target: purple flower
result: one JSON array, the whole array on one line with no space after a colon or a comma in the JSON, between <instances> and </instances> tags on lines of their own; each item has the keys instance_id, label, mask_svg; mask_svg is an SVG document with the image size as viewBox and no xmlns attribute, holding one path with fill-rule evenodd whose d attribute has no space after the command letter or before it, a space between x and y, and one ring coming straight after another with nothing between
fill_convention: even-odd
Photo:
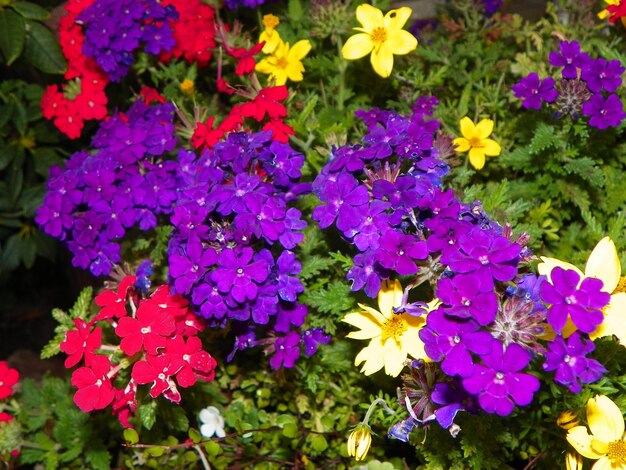
<instances>
[{"instance_id":1,"label":"purple flower","mask_svg":"<svg viewBox=\"0 0 626 470\"><path fill-rule=\"evenodd\" d=\"M289 332L292 326L299 327L303 324L308 311L305 305L293 302L288 303L281 303L278 305L274 327L275 331L286 333Z\"/></svg>"},{"instance_id":2,"label":"purple flower","mask_svg":"<svg viewBox=\"0 0 626 470\"><path fill-rule=\"evenodd\" d=\"M575 326L581 331L587 333L592 333L602 321L604 317L601 309L609 303L611 294L601 291L603 284L601 280L594 278L584 278L579 287L580 276L575 270L566 270L560 267L555 267L550 274L551 282L545 282L541 285L540 292L542 300L547 303L552 304L547 310L547 320L550 325L557 333L562 331L569 315Z\"/></svg>"},{"instance_id":3,"label":"purple flower","mask_svg":"<svg viewBox=\"0 0 626 470\"><path fill-rule=\"evenodd\" d=\"M211 273L211 278L216 284L221 293L230 293L233 299L238 302L242 302L246 299L252 300L256 298L258 291L258 283L261 283L267 279L269 272L269 264L264 260L251 262L254 252L251 248L245 246L242 250L226 249L219 254L219 267Z\"/></svg>"},{"instance_id":4,"label":"purple flower","mask_svg":"<svg viewBox=\"0 0 626 470\"><path fill-rule=\"evenodd\" d=\"M283 251L276 261L276 265L278 269L277 280L277 284L278 294L282 300L292 302L296 301L298 293L304 292L304 287L299 279L294 276L300 272L302 267L300 262L296 260L296 255L290 251Z\"/></svg>"},{"instance_id":5,"label":"purple flower","mask_svg":"<svg viewBox=\"0 0 626 470\"><path fill-rule=\"evenodd\" d=\"M523 100L522 104L525 109L540 109L543 101L548 102L552 102L556 99L558 92L555 88L555 80L549 76L541 81L536 73L531 73L512 87L514 93L516 97Z\"/></svg>"},{"instance_id":6,"label":"purple flower","mask_svg":"<svg viewBox=\"0 0 626 470\"><path fill-rule=\"evenodd\" d=\"M190 292L192 288L204 275L212 265L216 263L218 258L214 249L210 248L204 249L200 240L196 237L191 237L187 243L184 252L178 255L173 253L169 259L169 274L173 280L175 291L178 293L186 294Z\"/></svg>"},{"instance_id":7,"label":"purple flower","mask_svg":"<svg viewBox=\"0 0 626 470\"><path fill-rule=\"evenodd\" d=\"M585 116L590 116L589 125L602 130L611 127L618 127L626 116L624 112L621 100L617 94L610 94L605 100L600 93L591 96L589 100L583 104L582 111Z\"/></svg>"},{"instance_id":8,"label":"purple flower","mask_svg":"<svg viewBox=\"0 0 626 470\"><path fill-rule=\"evenodd\" d=\"M357 255L354 257L354 264L349 271L346 278L352 281L351 291L357 291L363 289L368 296L372 298L376 297L380 289L382 280L388 279L390 275L390 271L380 266L377 260L377 254L372 249Z\"/></svg>"},{"instance_id":9,"label":"purple flower","mask_svg":"<svg viewBox=\"0 0 626 470\"><path fill-rule=\"evenodd\" d=\"M324 330L321 328L313 328L304 331L302 337L305 347L305 354L309 357L313 355L317 351L319 344L328 344L332 336L324 334Z\"/></svg>"},{"instance_id":10,"label":"purple flower","mask_svg":"<svg viewBox=\"0 0 626 470\"><path fill-rule=\"evenodd\" d=\"M462 377L468 377L472 375L474 368L474 364L471 353L475 353L482 356L488 354L491 350L493 341L489 332L479 331L480 325L471 319L463 321L448 319L440 308L429 314L427 318L427 326L420 331L419 335L424 344L425 351L433 361L443 361L441 365L443 372L450 376L458 375Z\"/></svg>"},{"instance_id":11,"label":"purple flower","mask_svg":"<svg viewBox=\"0 0 626 470\"><path fill-rule=\"evenodd\" d=\"M575 79L578 77L578 73L577 69L584 69L588 64L590 60L589 56L581 51L579 43L576 41L569 42L563 40L560 44L560 53L555 51L551 52L549 56L549 62L552 66L559 67L563 67L562 74L565 79Z\"/></svg>"},{"instance_id":12,"label":"purple flower","mask_svg":"<svg viewBox=\"0 0 626 470\"><path fill-rule=\"evenodd\" d=\"M458 250L449 250L444 252L441 259L442 264L448 264L452 270L458 273L473 273L481 280L481 290L486 291L494 288L494 279L500 281L508 281L513 279L517 273L517 266L521 249L520 245L511 242L504 237L485 230L475 229L460 236L458 244Z\"/></svg>"},{"instance_id":13,"label":"purple flower","mask_svg":"<svg viewBox=\"0 0 626 470\"><path fill-rule=\"evenodd\" d=\"M513 410L515 405L526 406L532 401L533 395L539 388L540 382L535 376L519 372L527 366L531 358L530 353L517 344L510 344L505 351L500 341L494 340L491 353L482 357L485 365L474 364L474 373L471 377L463 379L463 386L469 392L478 396L478 400L481 408L488 413L496 413L501 416L508 416Z\"/></svg>"},{"instance_id":14,"label":"purple flower","mask_svg":"<svg viewBox=\"0 0 626 470\"><path fill-rule=\"evenodd\" d=\"M549 349L545 354L546 360L543 366L544 370L549 371L556 370L555 377L555 381L560 384L568 387L571 392L578 393L582 391L581 384L594 382L600 379L607 370L596 360L585 357L595 349L594 343L588 339L583 338L579 333L575 332L566 341L562 336L558 336L552 341L547 344Z\"/></svg>"},{"instance_id":15,"label":"purple flower","mask_svg":"<svg viewBox=\"0 0 626 470\"><path fill-rule=\"evenodd\" d=\"M498 299L496 294L491 291L485 293L482 289L481 280L476 276L470 274L466 275L460 274L450 278L445 278L440 280L437 286L437 296L446 306L444 310L446 314L464 319L471 318L475 320L481 325L486 325L492 322L495 318L498 307Z\"/></svg>"},{"instance_id":16,"label":"purple flower","mask_svg":"<svg viewBox=\"0 0 626 470\"><path fill-rule=\"evenodd\" d=\"M362 219L363 206L369 202L369 197L367 188L359 183L351 174L341 173L335 181L328 181L319 192L318 196L322 202L326 202L328 204L317 206L313 211L313 219L319 223L320 228L325 228L329 226L337 219L336 225L338 229L345 232L358 225Z\"/></svg>"},{"instance_id":17,"label":"purple flower","mask_svg":"<svg viewBox=\"0 0 626 470\"><path fill-rule=\"evenodd\" d=\"M607 61L601 58L592 60L582 72L581 79L586 82L588 89L595 93L599 93L603 89L610 93L614 92L618 89L622 82L621 76L625 70L620 61L616 60Z\"/></svg>"},{"instance_id":18,"label":"purple flower","mask_svg":"<svg viewBox=\"0 0 626 470\"><path fill-rule=\"evenodd\" d=\"M300 354L300 336L297 332L293 331L284 336L277 338L274 344L275 353L269 361L270 365L274 370L278 370L282 366L289 368L293 367Z\"/></svg>"},{"instance_id":19,"label":"purple flower","mask_svg":"<svg viewBox=\"0 0 626 470\"><path fill-rule=\"evenodd\" d=\"M426 242L419 240L414 236L400 233L394 230L390 230L379 240L379 247L376 253L377 261L384 267L388 269L394 270L401 276L418 273L418 268L413 259L426 259L428 255L428 251L426 246Z\"/></svg>"}]
</instances>

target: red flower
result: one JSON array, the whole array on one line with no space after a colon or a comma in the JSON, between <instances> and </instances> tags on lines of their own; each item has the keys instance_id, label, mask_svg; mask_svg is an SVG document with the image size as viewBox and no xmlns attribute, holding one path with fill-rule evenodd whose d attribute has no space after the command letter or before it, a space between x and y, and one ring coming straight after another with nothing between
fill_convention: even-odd
<instances>
[{"instance_id":1,"label":"red flower","mask_svg":"<svg viewBox=\"0 0 626 470\"><path fill-rule=\"evenodd\" d=\"M213 126L215 118L212 116L207 119L206 123L198 123L191 138L191 144L193 148L198 149L202 147L207 147L212 148L215 144L221 140L225 133L219 127L213 130Z\"/></svg>"},{"instance_id":2,"label":"red flower","mask_svg":"<svg viewBox=\"0 0 626 470\"><path fill-rule=\"evenodd\" d=\"M146 104L150 104L155 101L162 104L166 102L166 99L161 95L159 93L156 89L150 87L144 86L140 91L140 95L143 99Z\"/></svg>"},{"instance_id":3,"label":"red flower","mask_svg":"<svg viewBox=\"0 0 626 470\"><path fill-rule=\"evenodd\" d=\"M162 394L168 399L176 403L180 402L180 395L174 382L171 377L178 373L184 365L184 361L181 358L171 354L162 354L158 356L147 355L146 361L139 361L134 364L131 375L134 380L139 384L147 384L152 382L150 393L151 397L155 398Z\"/></svg>"},{"instance_id":4,"label":"red flower","mask_svg":"<svg viewBox=\"0 0 626 470\"><path fill-rule=\"evenodd\" d=\"M108 99L103 90L84 84L82 93L75 98L75 103L80 111L82 118L86 120L100 120L107 116L107 107Z\"/></svg>"},{"instance_id":5,"label":"red flower","mask_svg":"<svg viewBox=\"0 0 626 470\"><path fill-rule=\"evenodd\" d=\"M264 45L264 41L260 43L256 44L249 49L245 48L230 49L226 48L226 52L233 57L239 59L236 67L235 74L241 76L253 72L256 64L254 59L254 55L258 54L262 49Z\"/></svg>"},{"instance_id":6,"label":"red flower","mask_svg":"<svg viewBox=\"0 0 626 470\"><path fill-rule=\"evenodd\" d=\"M166 341L166 337L171 336L175 330L175 325L173 317L167 312L165 312L153 303L142 302L139 306L136 313L136 318L126 317L121 318L118 325L115 329L115 333L121 338L120 347L128 356L132 356L143 349L150 354L157 354L157 349L165 347Z\"/></svg>"},{"instance_id":7,"label":"red flower","mask_svg":"<svg viewBox=\"0 0 626 470\"><path fill-rule=\"evenodd\" d=\"M127 315L126 304L126 296L127 298L129 288L134 285L136 278L135 276L126 276L120 283L116 292L110 290L106 290L100 293L95 299L95 303L102 308L102 309L93 321L97 321L116 317L122 317Z\"/></svg>"},{"instance_id":8,"label":"red flower","mask_svg":"<svg viewBox=\"0 0 626 470\"><path fill-rule=\"evenodd\" d=\"M137 409L136 389L136 385L135 381L131 379L128 384L124 389L115 389L115 398L112 404L112 414L117 415L120 423L124 428L133 428L129 421L133 414Z\"/></svg>"},{"instance_id":9,"label":"red flower","mask_svg":"<svg viewBox=\"0 0 626 470\"><path fill-rule=\"evenodd\" d=\"M185 314L180 317L176 317L176 329L175 334L176 336L181 335L187 337L196 335L204 330L205 325L200 319L197 315L192 312L187 310Z\"/></svg>"},{"instance_id":10,"label":"red flower","mask_svg":"<svg viewBox=\"0 0 626 470\"><path fill-rule=\"evenodd\" d=\"M67 114L67 100L63 94L58 89L57 85L48 85L42 97L41 106L43 116L49 120L60 115Z\"/></svg>"},{"instance_id":11,"label":"red flower","mask_svg":"<svg viewBox=\"0 0 626 470\"><path fill-rule=\"evenodd\" d=\"M74 139L79 138L81 133L84 126L83 119L79 115L74 113L68 107L68 113L58 116L54 120L54 125L62 132L67 135L70 139Z\"/></svg>"},{"instance_id":12,"label":"red flower","mask_svg":"<svg viewBox=\"0 0 626 470\"><path fill-rule=\"evenodd\" d=\"M615 5L606 5L606 10L610 13L609 20L611 23L615 23L619 19L626 16L626 2Z\"/></svg>"},{"instance_id":13,"label":"red flower","mask_svg":"<svg viewBox=\"0 0 626 470\"><path fill-rule=\"evenodd\" d=\"M70 368L76 365L82 359L84 354L86 364L89 364L94 355L94 351L100 347L102 343L102 329L98 326L92 333L90 325L81 319L73 319L77 330L71 330L67 332L64 340L60 345L60 350L69 355L64 364L66 368Z\"/></svg>"},{"instance_id":14,"label":"red flower","mask_svg":"<svg viewBox=\"0 0 626 470\"><path fill-rule=\"evenodd\" d=\"M214 379L217 363L213 357L207 352L203 350L201 340L195 336L189 337L186 342L180 335L169 340L166 347L166 353L180 359L185 363L176 375L176 381L180 386L185 388L194 385L199 378L208 382Z\"/></svg>"},{"instance_id":15,"label":"red flower","mask_svg":"<svg viewBox=\"0 0 626 470\"><path fill-rule=\"evenodd\" d=\"M115 395L115 391L107 374L111 371L111 364L108 357L101 355L94 355L90 362L89 367L82 367L73 372L71 381L72 385L78 388L73 400L80 410L84 412L106 408L113 400Z\"/></svg>"},{"instance_id":16,"label":"red flower","mask_svg":"<svg viewBox=\"0 0 626 470\"><path fill-rule=\"evenodd\" d=\"M217 81L217 90L220 92L225 93L229 95L231 95L235 93L235 89L225 80L222 78L218 78Z\"/></svg>"},{"instance_id":17,"label":"red flower","mask_svg":"<svg viewBox=\"0 0 626 470\"><path fill-rule=\"evenodd\" d=\"M9 367L5 361L0 361L0 400L9 397L13 392L13 386L18 382L19 378L19 374L17 370Z\"/></svg>"},{"instance_id":18,"label":"red flower","mask_svg":"<svg viewBox=\"0 0 626 470\"><path fill-rule=\"evenodd\" d=\"M177 294L172 296L168 285L163 285L158 287L149 299L145 300L144 303L148 304L168 312L171 315L175 317L177 316L184 315L189 310L189 302L182 296Z\"/></svg>"},{"instance_id":19,"label":"red flower","mask_svg":"<svg viewBox=\"0 0 626 470\"><path fill-rule=\"evenodd\" d=\"M283 143L287 143L289 139L288 135L295 135L295 133L291 127L279 119L273 119L264 125L263 130L270 130L273 132L272 139L273 140Z\"/></svg>"},{"instance_id":20,"label":"red flower","mask_svg":"<svg viewBox=\"0 0 626 470\"><path fill-rule=\"evenodd\" d=\"M262 121L266 113L270 119L282 118L287 115L286 107L280 102L288 98L288 93L287 88L284 84L283 86L269 87L260 90L258 94L253 101L241 105L241 112L244 117L251 117L258 121Z\"/></svg>"},{"instance_id":21,"label":"red flower","mask_svg":"<svg viewBox=\"0 0 626 470\"><path fill-rule=\"evenodd\" d=\"M5 412L0 412L0 424L5 422L9 422L13 420L15 418L9 414Z\"/></svg>"}]
</instances>

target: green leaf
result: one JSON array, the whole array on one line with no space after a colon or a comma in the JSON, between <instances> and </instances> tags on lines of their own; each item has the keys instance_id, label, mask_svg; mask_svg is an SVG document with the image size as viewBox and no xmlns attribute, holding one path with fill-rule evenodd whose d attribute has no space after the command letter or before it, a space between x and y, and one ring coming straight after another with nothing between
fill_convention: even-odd
<instances>
[{"instance_id":1,"label":"green leaf","mask_svg":"<svg viewBox=\"0 0 626 470\"><path fill-rule=\"evenodd\" d=\"M85 451L85 458L86 462L90 464L90 468L97 470L106 470L110 469L111 463L111 456L106 449L93 449L88 447Z\"/></svg>"},{"instance_id":2,"label":"green leaf","mask_svg":"<svg viewBox=\"0 0 626 470\"><path fill-rule=\"evenodd\" d=\"M57 74L61 74L65 72L67 64L56 38L50 30L41 24L27 19L26 24L28 31L26 38L24 50L24 56L33 66L46 73Z\"/></svg>"},{"instance_id":3,"label":"green leaf","mask_svg":"<svg viewBox=\"0 0 626 470\"><path fill-rule=\"evenodd\" d=\"M127 428L123 431L123 435L126 442L132 445L137 443L139 442L139 438L138 434L136 430L131 428Z\"/></svg>"},{"instance_id":4,"label":"green leaf","mask_svg":"<svg viewBox=\"0 0 626 470\"><path fill-rule=\"evenodd\" d=\"M328 445L326 438L322 435L317 434L319 435L314 435L312 439L311 440L311 446L315 451L320 453L325 451L327 449Z\"/></svg>"},{"instance_id":5,"label":"green leaf","mask_svg":"<svg viewBox=\"0 0 626 470\"><path fill-rule=\"evenodd\" d=\"M93 293L93 289L90 285L81 291L75 303L70 310L70 315L72 319L77 318L86 319L89 313L89 308L91 304Z\"/></svg>"},{"instance_id":6,"label":"green leaf","mask_svg":"<svg viewBox=\"0 0 626 470\"><path fill-rule=\"evenodd\" d=\"M27 237L22 240L21 260L25 267L29 269L32 267L35 261L37 250L37 246L34 237Z\"/></svg>"},{"instance_id":7,"label":"green leaf","mask_svg":"<svg viewBox=\"0 0 626 470\"><path fill-rule=\"evenodd\" d=\"M219 444L214 441L209 441L204 444L204 448L207 453L208 457L214 457L218 455L221 451Z\"/></svg>"},{"instance_id":8,"label":"green leaf","mask_svg":"<svg viewBox=\"0 0 626 470\"><path fill-rule=\"evenodd\" d=\"M21 239L17 234L13 234L7 241L3 248L3 252L0 256L0 271L8 272L14 269L19 265L21 248Z\"/></svg>"},{"instance_id":9,"label":"green leaf","mask_svg":"<svg viewBox=\"0 0 626 470\"><path fill-rule=\"evenodd\" d=\"M282 434L286 437L291 438L295 438L297 435L298 430L298 426L294 423L288 423L287 425L286 423L282 430Z\"/></svg>"},{"instance_id":10,"label":"green leaf","mask_svg":"<svg viewBox=\"0 0 626 470\"><path fill-rule=\"evenodd\" d=\"M189 437L193 442L197 444L198 443L202 440L202 437L200 433L196 430L192 428L190 428L188 433Z\"/></svg>"},{"instance_id":11,"label":"green leaf","mask_svg":"<svg viewBox=\"0 0 626 470\"><path fill-rule=\"evenodd\" d=\"M299 275L300 279L306 280L315 276L321 272L325 270L334 264L334 259L325 258L316 255L312 255L307 257L302 260L302 269Z\"/></svg>"},{"instance_id":12,"label":"green leaf","mask_svg":"<svg viewBox=\"0 0 626 470\"><path fill-rule=\"evenodd\" d=\"M304 15L304 11L300 0L289 0L288 7L288 15L289 19L295 22L300 21Z\"/></svg>"},{"instance_id":13,"label":"green leaf","mask_svg":"<svg viewBox=\"0 0 626 470\"><path fill-rule=\"evenodd\" d=\"M305 292L303 296L303 301L307 304L315 308L324 313L332 313L340 314L353 308L354 304L354 300L351 295L350 287L347 283L340 281L335 281L327 286L327 288L311 289Z\"/></svg>"},{"instance_id":14,"label":"green leaf","mask_svg":"<svg viewBox=\"0 0 626 470\"><path fill-rule=\"evenodd\" d=\"M49 13L46 9L39 6L33 3L27 2L17 2L10 4L12 8L25 18L29 19L38 20L44 20L49 17Z\"/></svg>"},{"instance_id":15,"label":"green leaf","mask_svg":"<svg viewBox=\"0 0 626 470\"><path fill-rule=\"evenodd\" d=\"M25 23L24 18L13 11L4 8L0 12L0 49L8 66L11 65L21 54L24 49L25 43Z\"/></svg>"},{"instance_id":16,"label":"green leaf","mask_svg":"<svg viewBox=\"0 0 626 470\"><path fill-rule=\"evenodd\" d=\"M143 405L138 408L138 412L140 420L143 426L149 431L154 425L156 421L156 401L152 401L148 403Z\"/></svg>"},{"instance_id":17,"label":"green leaf","mask_svg":"<svg viewBox=\"0 0 626 470\"><path fill-rule=\"evenodd\" d=\"M146 450L146 454L156 457L159 457L163 455L164 453L164 448L162 447L151 447Z\"/></svg>"}]
</instances>

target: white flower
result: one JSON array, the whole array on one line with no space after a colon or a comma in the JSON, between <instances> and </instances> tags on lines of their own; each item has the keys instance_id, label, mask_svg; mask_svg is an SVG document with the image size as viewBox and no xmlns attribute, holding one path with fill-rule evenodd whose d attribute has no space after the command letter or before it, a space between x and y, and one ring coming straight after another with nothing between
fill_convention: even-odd
<instances>
[{"instance_id":1,"label":"white flower","mask_svg":"<svg viewBox=\"0 0 626 470\"><path fill-rule=\"evenodd\" d=\"M212 405L200 411L199 417L202 423L200 427L200 432L204 438L209 438L215 436L220 438L225 437L225 433L224 428L225 422L218 409Z\"/></svg>"}]
</instances>

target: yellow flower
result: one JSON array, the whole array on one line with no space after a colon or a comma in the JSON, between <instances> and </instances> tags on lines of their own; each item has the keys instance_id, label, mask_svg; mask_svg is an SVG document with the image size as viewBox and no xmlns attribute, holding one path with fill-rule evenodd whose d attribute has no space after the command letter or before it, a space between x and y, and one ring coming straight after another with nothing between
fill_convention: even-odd
<instances>
[{"instance_id":1,"label":"yellow flower","mask_svg":"<svg viewBox=\"0 0 626 470\"><path fill-rule=\"evenodd\" d=\"M288 80L295 81L302 81L303 77L304 67L301 62L311 50L311 43L307 40L301 40L296 43L290 48L289 43L285 43L279 38L278 43L272 54L264 58L256 65L255 70L261 73L270 74L270 79L274 79L276 86L284 85Z\"/></svg>"},{"instance_id":2,"label":"yellow flower","mask_svg":"<svg viewBox=\"0 0 626 470\"><path fill-rule=\"evenodd\" d=\"M579 423L577 415L573 411L569 410L564 410L559 416L556 421L558 426L566 430L568 430L578 425Z\"/></svg>"},{"instance_id":3,"label":"yellow flower","mask_svg":"<svg viewBox=\"0 0 626 470\"><path fill-rule=\"evenodd\" d=\"M271 14L266 14L268 15L264 15L262 22L266 29L261 33L259 38L259 42L265 42L262 52L266 54L271 54L276 48L281 40L278 32L274 29L280 22L279 18Z\"/></svg>"},{"instance_id":4,"label":"yellow flower","mask_svg":"<svg viewBox=\"0 0 626 470\"><path fill-rule=\"evenodd\" d=\"M367 306L359 304L363 311L351 313L345 316L343 321L361 330L348 334L349 338L364 340L370 339L369 345L361 350L355 359L356 366L364 362L361 372L368 376L384 368L386 374L395 377L400 374L408 355L418 359L427 359L423 343L419 337L419 331L425 323L425 316L415 317L406 313L396 314L391 309L401 305L403 293L402 287L399 281L384 281L378 296L379 311Z\"/></svg>"},{"instance_id":5,"label":"yellow flower","mask_svg":"<svg viewBox=\"0 0 626 470\"><path fill-rule=\"evenodd\" d=\"M566 470L582 470L583 464L582 457L577 453L570 450L567 452L565 462L566 466Z\"/></svg>"},{"instance_id":6,"label":"yellow flower","mask_svg":"<svg viewBox=\"0 0 626 470\"><path fill-rule=\"evenodd\" d=\"M494 122L489 119L483 119L476 125L470 118L466 116L460 120L460 130L463 137L459 137L453 140L457 152L467 152L469 149L469 159L470 163L475 169L479 170L483 168L485 163L485 156L496 156L500 154L501 150L500 145L493 140L488 138L493 130Z\"/></svg>"},{"instance_id":7,"label":"yellow flower","mask_svg":"<svg viewBox=\"0 0 626 470\"><path fill-rule=\"evenodd\" d=\"M364 459L370 447L372 438L371 437L371 429L369 425L360 422L354 429L349 436L347 444L348 455L355 458L355 460L359 461Z\"/></svg>"},{"instance_id":8,"label":"yellow flower","mask_svg":"<svg viewBox=\"0 0 626 470\"><path fill-rule=\"evenodd\" d=\"M598 18L603 19L607 18L610 14L611 13L607 10L605 9L598 13ZM622 0L604 0L607 5L619 5L621 1Z\"/></svg>"},{"instance_id":9,"label":"yellow flower","mask_svg":"<svg viewBox=\"0 0 626 470\"><path fill-rule=\"evenodd\" d=\"M195 88L194 81L189 79L185 79L180 85L180 89L186 94L190 96L194 95Z\"/></svg>"},{"instance_id":10,"label":"yellow flower","mask_svg":"<svg viewBox=\"0 0 626 470\"><path fill-rule=\"evenodd\" d=\"M580 283L586 278L592 277L599 279L603 282L603 291L611 294L610 302L603 310L605 316L603 321L590 336L591 339L614 335L618 338L620 344L626 346L626 294L625 290L626 279L621 278L621 265L614 242L608 237L604 237L593 249L587 261L584 273L574 265L554 258L541 257L542 262L538 266L538 273L549 277L551 270L558 266L564 269L575 270L581 278ZM563 331L563 336L568 337L576 329L569 319Z\"/></svg>"},{"instance_id":11,"label":"yellow flower","mask_svg":"<svg viewBox=\"0 0 626 470\"><path fill-rule=\"evenodd\" d=\"M579 454L587 458L597 460L591 470L626 470L626 440L624 440L624 432L625 428L624 421L621 411L614 402L604 395L598 395L588 400L586 409L587 415L587 421L591 434L589 434L587 428L583 426L576 426L568 431L567 440Z\"/></svg>"},{"instance_id":12,"label":"yellow flower","mask_svg":"<svg viewBox=\"0 0 626 470\"><path fill-rule=\"evenodd\" d=\"M354 60L362 58L371 53L371 63L375 72L383 78L390 77L393 67L394 55L405 55L416 49L418 43L416 38L410 33L402 29L411 15L412 11L408 6L389 11L384 17L382 11L368 4L362 4L356 8L356 18L362 27L353 29L361 32L354 35L347 40L342 49L342 57L348 60Z\"/></svg>"}]
</instances>

